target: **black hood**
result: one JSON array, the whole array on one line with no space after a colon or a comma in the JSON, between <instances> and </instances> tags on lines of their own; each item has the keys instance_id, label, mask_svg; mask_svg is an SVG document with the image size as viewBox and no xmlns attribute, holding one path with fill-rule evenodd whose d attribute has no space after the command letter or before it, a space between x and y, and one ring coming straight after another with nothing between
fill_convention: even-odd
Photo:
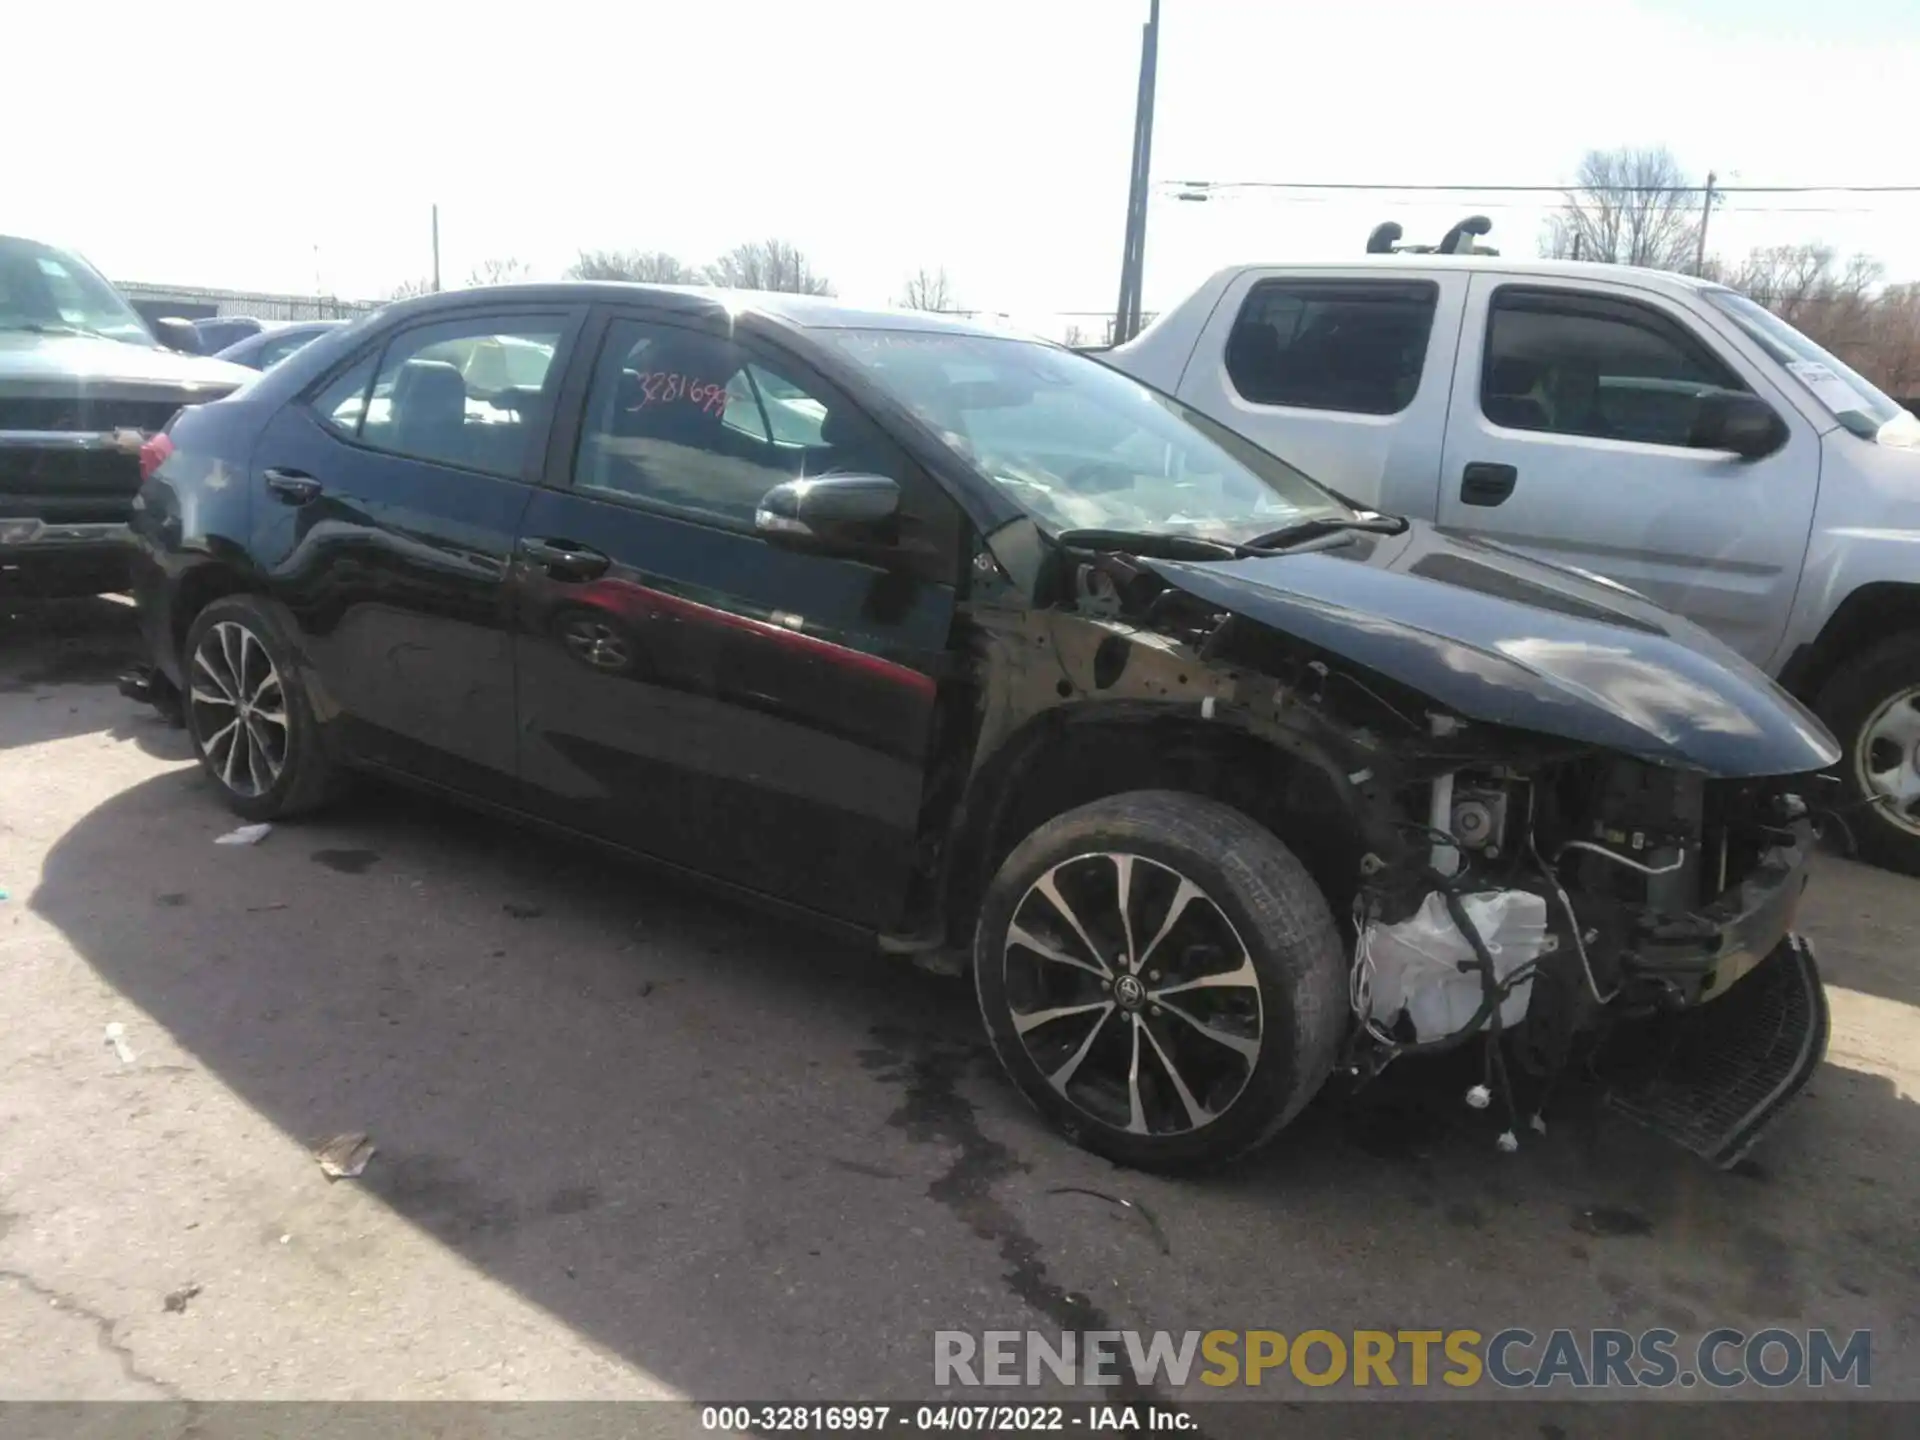
<instances>
[{"instance_id":1,"label":"black hood","mask_svg":"<svg viewBox=\"0 0 1920 1440\"><path fill-rule=\"evenodd\" d=\"M1215 562L1143 561L1174 587L1413 687L1465 718L1601 745L1657 763L1734 777L1794 774L1823 769L1838 760L1841 751L1821 722L1756 668L1706 632L1612 582L1541 563L1501 547L1446 535L1418 521L1405 532L1323 552Z\"/></svg>"}]
</instances>

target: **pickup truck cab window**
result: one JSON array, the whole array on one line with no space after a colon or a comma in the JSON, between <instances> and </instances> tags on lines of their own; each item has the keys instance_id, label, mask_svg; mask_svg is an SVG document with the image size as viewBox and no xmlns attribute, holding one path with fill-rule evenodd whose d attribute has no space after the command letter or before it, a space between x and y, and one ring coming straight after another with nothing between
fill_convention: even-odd
<instances>
[{"instance_id":1,"label":"pickup truck cab window","mask_svg":"<svg viewBox=\"0 0 1920 1440\"><path fill-rule=\"evenodd\" d=\"M1259 404L1381 415L1397 414L1407 408L1417 393L1438 297L1436 285L1421 281L1321 281L1288 279L1261 281L1250 290L1227 341L1224 363L1232 383L1244 400Z\"/></svg>"},{"instance_id":2,"label":"pickup truck cab window","mask_svg":"<svg viewBox=\"0 0 1920 1440\"><path fill-rule=\"evenodd\" d=\"M1746 388L1706 347L1671 318L1627 300L1563 291L1505 286L1493 295L1481 382L1481 406L1487 419L1506 428L1685 447L1690 446L1702 399L1712 394L1743 392Z\"/></svg>"}]
</instances>

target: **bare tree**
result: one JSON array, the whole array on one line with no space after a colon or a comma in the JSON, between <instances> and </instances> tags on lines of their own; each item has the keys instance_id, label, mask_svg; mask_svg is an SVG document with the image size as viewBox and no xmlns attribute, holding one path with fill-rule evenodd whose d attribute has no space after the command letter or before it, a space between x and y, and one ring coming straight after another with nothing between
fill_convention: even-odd
<instances>
[{"instance_id":1,"label":"bare tree","mask_svg":"<svg viewBox=\"0 0 1920 1440\"><path fill-rule=\"evenodd\" d=\"M664 284L697 284L700 277L695 269L667 252L631 250L580 250L576 261L565 271L567 278L582 280L618 280Z\"/></svg>"},{"instance_id":2,"label":"bare tree","mask_svg":"<svg viewBox=\"0 0 1920 1440\"><path fill-rule=\"evenodd\" d=\"M830 281L814 272L804 254L790 242L776 239L743 243L707 267L706 276L711 283L730 288L817 295L832 295L834 291Z\"/></svg>"},{"instance_id":3,"label":"bare tree","mask_svg":"<svg viewBox=\"0 0 1920 1440\"><path fill-rule=\"evenodd\" d=\"M1623 147L1612 151L1591 151L1581 160L1574 185L1565 192L1562 207L1548 222L1541 252L1549 258L1573 258L1678 271L1693 270L1698 247L1702 195L1668 149Z\"/></svg>"},{"instance_id":4,"label":"bare tree","mask_svg":"<svg viewBox=\"0 0 1920 1440\"><path fill-rule=\"evenodd\" d=\"M429 278L419 278L406 281L394 287L390 294L390 298L396 300L405 299L434 292L435 287Z\"/></svg>"},{"instance_id":5,"label":"bare tree","mask_svg":"<svg viewBox=\"0 0 1920 1440\"><path fill-rule=\"evenodd\" d=\"M531 276L531 267L517 258L507 257L486 260L475 266L468 278L468 286L479 286L518 283L528 280Z\"/></svg>"},{"instance_id":6,"label":"bare tree","mask_svg":"<svg viewBox=\"0 0 1920 1440\"><path fill-rule=\"evenodd\" d=\"M899 303L905 308L926 311L950 311L956 308L947 274L943 267L931 272L922 266L907 281Z\"/></svg>"}]
</instances>

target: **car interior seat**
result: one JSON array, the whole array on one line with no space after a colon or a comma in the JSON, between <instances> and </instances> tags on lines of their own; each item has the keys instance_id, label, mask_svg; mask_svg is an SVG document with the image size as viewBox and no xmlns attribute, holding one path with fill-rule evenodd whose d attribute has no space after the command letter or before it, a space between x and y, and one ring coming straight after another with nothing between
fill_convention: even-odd
<instances>
[{"instance_id":1,"label":"car interior seat","mask_svg":"<svg viewBox=\"0 0 1920 1440\"><path fill-rule=\"evenodd\" d=\"M465 383L458 369L448 362L414 359L402 364L391 395L392 443L396 450L416 457L463 464L468 462Z\"/></svg>"}]
</instances>

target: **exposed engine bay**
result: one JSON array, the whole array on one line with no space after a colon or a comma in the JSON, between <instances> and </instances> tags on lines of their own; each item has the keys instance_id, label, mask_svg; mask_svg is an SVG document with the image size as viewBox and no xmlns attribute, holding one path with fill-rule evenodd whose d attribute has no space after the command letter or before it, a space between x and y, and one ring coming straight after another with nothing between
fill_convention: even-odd
<instances>
[{"instance_id":1,"label":"exposed engine bay","mask_svg":"<svg viewBox=\"0 0 1920 1440\"><path fill-rule=\"evenodd\" d=\"M1492 723L1379 665L1362 664L1175 585L1155 561L1102 553L1076 567L1074 607L1112 627L1095 658L1095 685L1115 683L1114 633L1166 642L1225 675L1231 693L1201 703L1214 722L1243 724L1327 772L1360 839L1358 865L1345 886L1320 873L1330 900L1351 912L1350 1032L1344 1069L1363 1083L1400 1058L1484 1045L1484 1078L1465 1099L1504 1118L1499 1146L1514 1150L1527 1129L1540 1129L1556 1082L1576 1069L1620 1080L1621 1109L1722 1165L1740 1158L1762 1122L1799 1088L1825 1048L1826 1015L1810 953L1790 932L1813 849L1806 774L1723 776L1533 729L1495 650L1453 644L1442 665L1472 678L1514 718ZM1626 678L1650 692L1649 665ZM1687 1027L1713 1033L1711 1056Z\"/></svg>"}]
</instances>

